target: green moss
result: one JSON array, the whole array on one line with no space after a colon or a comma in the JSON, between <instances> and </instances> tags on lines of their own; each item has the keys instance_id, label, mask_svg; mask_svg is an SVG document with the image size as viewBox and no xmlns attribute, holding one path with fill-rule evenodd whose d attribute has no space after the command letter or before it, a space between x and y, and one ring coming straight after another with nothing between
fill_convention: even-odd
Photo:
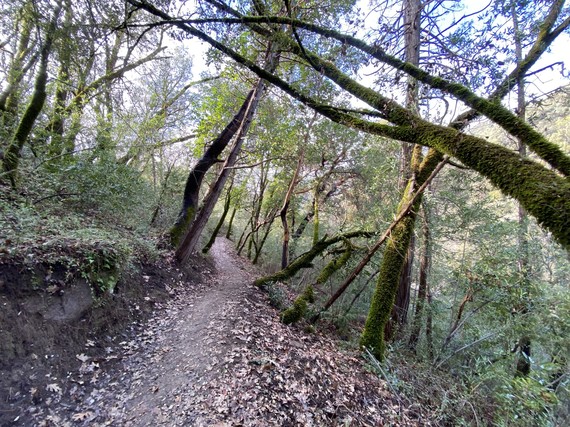
<instances>
[{"instance_id":1,"label":"green moss","mask_svg":"<svg viewBox=\"0 0 570 427\"><path fill-rule=\"evenodd\" d=\"M319 275L316 280L316 284L322 284L326 282L332 275L346 264L350 258L353 252L353 247L348 240L345 244L346 248L344 252L339 256L330 261L321 271Z\"/></svg>"},{"instance_id":2,"label":"green moss","mask_svg":"<svg viewBox=\"0 0 570 427\"><path fill-rule=\"evenodd\" d=\"M310 285L305 288L302 294L297 297L291 307L285 310L281 314L281 321L285 324L291 324L296 322L300 320L306 314L309 303L314 303L315 300L313 287Z\"/></svg>"},{"instance_id":3,"label":"green moss","mask_svg":"<svg viewBox=\"0 0 570 427\"><path fill-rule=\"evenodd\" d=\"M186 209L184 219L178 222L171 228L169 233L170 237L170 241L173 248L177 248L180 244L185 234L193 220L195 216L195 209L191 207Z\"/></svg>"},{"instance_id":4,"label":"green moss","mask_svg":"<svg viewBox=\"0 0 570 427\"><path fill-rule=\"evenodd\" d=\"M385 346L384 333L385 327L390 317L399 286L400 278L405 262L406 256L415 224L416 214L421 203L421 195L416 200L409 214L402 219L395 227L387 243L379 273L377 284L360 342L361 346L370 349L371 353L380 361L384 359ZM419 159L419 150L414 150L414 158L412 164L417 169L416 188L424 184L443 157L441 153L435 150L431 149L418 167ZM408 203L410 193L405 190L399 209ZM412 185L411 179L408 185Z\"/></svg>"},{"instance_id":5,"label":"green moss","mask_svg":"<svg viewBox=\"0 0 570 427\"><path fill-rule=\"evenodd\" d=\"M412 214L402 220L394 229L385 249L378 280L367 319L360 341L361 346L369 349L379 361L383 360L385 351L384 330L386 324L389 319L399 285L399 280L404 264L406 252L410 242L416 216Z\"/></svg>"},{"instance_id":6,"label":"green moss","mask_svg":"<svg viewBox=\"0 0 570 427\"><path fill-rule=\"evenodd\" d=\"M312 262L314 258L324 251L328 247L343 240L358 237L371 237L375 235L375 233L364 231L354 231L342 235L338 235L328 239L326 235L315 244L311 249L300 256L293 261L285 268L271 275L260 278L255 281L254 284L261 287L269 283L280 281L284 281L294 276L297 272L303 268L308 268L312 267Z\"/></svg>"}]
</instances>

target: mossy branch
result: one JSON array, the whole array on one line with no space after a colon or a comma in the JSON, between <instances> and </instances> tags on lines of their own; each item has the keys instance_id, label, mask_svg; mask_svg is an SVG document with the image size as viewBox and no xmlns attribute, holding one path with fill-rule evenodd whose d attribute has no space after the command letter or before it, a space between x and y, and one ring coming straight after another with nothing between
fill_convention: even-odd
<instances>
[{"instance_id":1,"label":"mossy branch","mask_svg":"<svg viewBox=\"0 0 570 427\"><path fill-rule=\"evenodd\" d=\"M292 305L281 313L281 321L285 324L290 324L295 323L305 316L309 303L313 304L315 300L313 286L309 284L304 290L302 294L297 297Z\"/></svg>"},{"instance_id":2,"label":"mossy branch","mask_svg":"<svg viewBox=\"0 0 570 427\"><path fill-rule=\"evenodd\" d=\"M384 243L391 235L401 221L408 217L410 213L427 187L447 162L447 157L442 155L434 150L430 150L423 162L420 168L420 172L418 175L418 183L422 183L405 204L400 209L398 214L394 220L384 232L380 238L374 245L337 290L324 305L320 312L314 316L310 321L315 322L319 319L321 314L329 309L348 288L369 262Z\"/></svg>"},{"instance_id":3,"label":"mossy branch","mask_svg":"<svg viewBox=\"0 0 570 427\"><path fill-rule=\"evenodd\" d=\"M541 25L542 29L537 39L526 57L488 99L479 96L465 86L433 75L410 63L389 55L379 47L370 45L355 37L340 32L288 17L274 16L245 16L216 2L211 2L226 11L233 14L237 18L223 18L203 20L181 21L173 20L169 22L193 23L207 21L231 24L238 23L245 24L263 36L271 38L285 46L295 54L306 59L314 69L326 75L347 90L381 112L386 114L385 118L396 124L403 124L397 120L405 119L410 112L386 97L379 97L378 93L360 85L340 72L331 62L323 60L318 56L309 52L293 39L280 32L273 33L258 24L272 23L289 25L293 28L301 28L329 38L333 38L344 44L352 46L432 87L453 95L473 109L457 119L457 124L472 119L480 112L519 139L540 157L566 176L570 176L570 158L555 144L549 141L541 134L535 130L530 125L496 101L503 97L514 81L529 70L563 30L570 26L570 19L566 20L552 31L554 24L561 11L563 2L559 0L553 4L547 17ZM340 80L346 80L345 84L353 85L354 91L342 85Z\"/></svg>"},{"instance_id":4,"label":"mossy branch","mask_svg":"<svg viewBox=\"0 0 570 427\"><path fill-rule=\"evenodd\" d=\"M332 275L346 264L352 255L354 247L349 240L345 240L345 249L340 256L333 258L321 271L315 281L315 285L321 285L325 283Z\"/></svg>"},{"instance_id":5,"label":"mossy branch","mask_svg":"<svg viewBox=\"0 0 570 427\"><path fill-rule=\"evenodd\" d=\"M505 194L518 200L525 209L538 220L541 225L552 232L553 236L566 248L570 247L570 182L536 162L522 158L516 153L501 146L447 127L437 125L415 118L406 124L394 126L363 120L319 102L305 95L274 74L268 72L227 46L212 38L200 30L180 22L172 23L182 30L204 41L284 91L291 96L333 121L365 132L435 148L443 153L455 157L464 164L486 177ZM164 19L172 19L168 15L145 3L127 0L132 4ZM366 88L366 95L362 98L370 98L372 90ZM405 116L411 117L408 111ZM393 111L391 116L398 112Z\"/></svg>"},{"instance_id":6,"label":"mossy branch","mask_svg":"<svg viewBox=\"0 0 570 427\"><path fill-rule=\"evenodd\" d=\"M324 284L332 275L346 264L353 253L354 246L352 244L348 239L344 239L345 249L340 255L334 258L323 268L315 281L315 283L307 286L301 295L297 297L292 305L282 313L281 318L283 323L288 324L295 323L305 316L308 303L314 303L314 286Z\"/></svg>"},{"instance_id":7,"label":"mossy branch","mask_svg":"<svg viewBox=\"0 0 570 427\"><path fill-rule=\"evenodd\" d=\"M301 255L290 263L287 267L271 275L260 278L255 281L254 284L261 287L274 282L280 281L284 281L292 277L299 271L304 268L308 268L312 267L312 261L328 247L341 241L348 239L360 237L371 237L376 234L372 232L362 231L355 231L335 236L329 239L326 235L321 239L308 251Z\"/></svg>"}]
</instances>

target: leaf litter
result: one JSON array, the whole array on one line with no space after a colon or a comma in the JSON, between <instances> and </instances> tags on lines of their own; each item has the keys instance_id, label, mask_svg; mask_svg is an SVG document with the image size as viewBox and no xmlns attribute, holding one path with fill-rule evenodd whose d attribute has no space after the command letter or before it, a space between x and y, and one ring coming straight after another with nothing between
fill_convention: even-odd
<instances>
[{"instance_id":1,"label":"leaf litter","mask_svg":"<svg viewBox=\"0 0 570 427\"><path fill-rule=\"evenodd\" d=\"M96 340L88 340L84 353L75 356L82 362L80 367L58 383L49 384L50 399L28 410L38 426L244 426L431 426L428 413L413 405L406 407L382 379L365 369L364 361L357 352L339 349L338 343L331 337L305 332L300 328L282 325L277 310L270 307L267 297L250 283L260 274L236 254L228 240L218 238L211 251L217 270L210 273L208 283L183 284L169 302L156 301L154 314L149 321L134 327L132 333L113 347L100 345Z\"/></svg>"}]
</instances>

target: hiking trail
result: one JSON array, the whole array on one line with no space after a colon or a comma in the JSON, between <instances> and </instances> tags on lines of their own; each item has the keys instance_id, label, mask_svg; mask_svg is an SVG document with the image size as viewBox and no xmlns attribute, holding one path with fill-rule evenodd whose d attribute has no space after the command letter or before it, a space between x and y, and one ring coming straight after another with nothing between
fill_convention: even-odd
<instances>
[{"instance_id":1,"label":"hiking trail","mask_svg":"<svg viewBox=\"0 0 570 427\"><path fill-rule=\"evenodd\" d=\"M377 376L363 369L363 362L356 352L339 350L337 342L332 339L280 324L278 311L270 307L266 295L251 283L260 274L244 259L237 256L231 242L219 237L210 252L216 270L208 274L206 282L182 287L175 297L158 307L153 315L135 335L113 347L98 348L96 343L88 342L85 354L77 355L82 362L78 372L71 372L51 393L51 397L32 412L37 426L225 426L430 425L412 408L406 408ZM104 355L95 357L97 350Z\"/></svg>"}]
</instances>

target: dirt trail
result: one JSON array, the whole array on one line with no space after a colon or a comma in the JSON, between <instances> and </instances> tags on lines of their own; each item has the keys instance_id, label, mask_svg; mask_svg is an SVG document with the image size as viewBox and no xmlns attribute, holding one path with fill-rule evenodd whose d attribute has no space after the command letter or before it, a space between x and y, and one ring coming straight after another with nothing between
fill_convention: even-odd
<instances>
[{"instance_id":1,"label":"dirt trail","mask_svg":"<svg viewBox=\"0 0 570 427\"><path fill-rule=\"evenodd\" d=\"M334 426L429 425L414 408L407 408L387 391L385 383L363 368L363 362L356 352L339 351L337 342L320 335L285 326L279 322L279 313L270 307L267 296L251 284L257 274L247 262L236 255L231 242L219 237L211 252L216 267L205 283L188 286L163 306L157 301L157 311L137 332L112 348L89 342L85 353L77 356L83 363L77 372L70 372L66 379L59 379L56 387L47 391L51 397L28 409L36 425L42 427L90 426Z\"/></svg>"},{"instance_id":2,"label":"dirt trail","mask_svg":"<svg viewBox=\"0 0 570 427\"><path fill-rule=\"evenodd\" d=\"M191 415L191 407L196 383L208 383L216 374L215 367L227 351L229 347L221 332L231 329L236 311L248 292L256 291L250 287L252 277L229 255L233 250L227 240L219 238L211 250L217 272L212 278L207 289L192 298L192 302L179 300L175 312L171 312L169 318L156 333L157 337L153 347L153 354L145 361L138 358L125 362L137 377L130 385L130 390L135 394L125 402L117 402L119 407L124 403L125 425L184 425Z\"/></svg>"},{"instance_id":3,"label":"dirt trail","mask_svg":"<svg viewBox=\"0 0 570 427\"><path fill-rule=\"evenodd\" d=\"M82 410L71 416L77 420L83 413L90 426L97 420L99 425L156 426L194 425L198 421L193 409L196 405L197 387L209 384L218 374L216 367L230 347L230 343L224 336L224 332L232 329L237 310L248 294L259 292L250 285L254 276L238 264L229 240L219 238L210 251L215 265L215 274L211 275L207 283L197 289L188 289L168 304L165 311L160 311L149 321L141 339L128 342L124 345L131 354L123 360L122 372L109 372L99 380L101 385L94 390L83 406Z\"/></svg>"}]
</instances>

